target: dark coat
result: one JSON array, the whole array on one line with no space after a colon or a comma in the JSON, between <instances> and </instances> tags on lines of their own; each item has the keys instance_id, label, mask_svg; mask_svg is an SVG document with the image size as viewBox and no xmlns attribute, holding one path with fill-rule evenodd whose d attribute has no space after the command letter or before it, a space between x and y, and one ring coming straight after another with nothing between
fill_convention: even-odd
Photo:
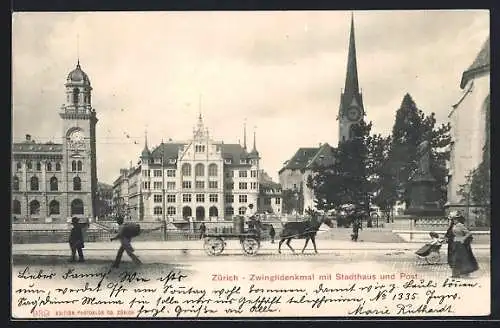
<instances>
[{"instance_id":1,"label":"dark coat","mask_svg":"<svg viewBox=\"0 0 500 328\"><path fill-rule=\"evenodd\" d=\"M454 237L453 232L453 224L450 224L444 236L447 241L448 248L447 251L447 260L449 265L452 266L453 258Z\"/></svg>"},{"instance_id":2,"label":"dark coat","mask_svg":"<svg viewBox=\"0 0 500 328\"><path fill-rule=\"evenodd\" d=\"M84 241L82 228L79 224L75 224L71 230L69 238L69 244L73 247L75 247L80 248L78 247L84 248Z\"/></svg>"}]
</instances>

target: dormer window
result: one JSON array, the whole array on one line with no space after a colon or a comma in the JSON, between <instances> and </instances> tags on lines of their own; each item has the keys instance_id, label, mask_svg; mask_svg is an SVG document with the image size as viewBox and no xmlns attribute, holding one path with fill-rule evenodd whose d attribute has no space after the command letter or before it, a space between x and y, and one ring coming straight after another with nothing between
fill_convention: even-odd
<instances>
[{"instance_id":1,"label":"dormer window","mask_svg":"<svg viewBox=\"0 0 500 328\"><path fill-rule=\"evenodd\" d=\"M230 159L225 159L224 163L225 161L225 164L231 164L232 162L232 160Z\"/></svg>"}]
</instances>

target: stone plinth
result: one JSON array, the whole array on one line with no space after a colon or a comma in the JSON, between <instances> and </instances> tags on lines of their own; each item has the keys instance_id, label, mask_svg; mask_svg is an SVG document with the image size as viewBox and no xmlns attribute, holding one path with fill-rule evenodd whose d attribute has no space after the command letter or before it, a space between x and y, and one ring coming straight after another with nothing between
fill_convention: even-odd
<instances>
[{"instance_id":1,"label":"stone plinth","mask_svg":"<svg viewBox=\"0 0 500 328\"><path fill-rule=\"evenodd\" d=\"M425 176L418 176L410 182L410 206L405 210L405 215L410 215L419 217L438 216L444 215L444 211L438 201L438 196L435 187L436 180L432 176L429 175Z\"/></svg>"}]
</instances>

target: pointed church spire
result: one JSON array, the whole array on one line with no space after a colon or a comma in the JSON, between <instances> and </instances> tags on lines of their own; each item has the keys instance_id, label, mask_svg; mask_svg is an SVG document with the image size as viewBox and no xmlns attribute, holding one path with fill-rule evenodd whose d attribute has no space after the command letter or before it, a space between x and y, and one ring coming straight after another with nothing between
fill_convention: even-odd
<instances>
[{"instance_id":1,"label":"pointed church spire","mask_svg":"<svg viewBox=\"0 0 500 328\"><path fill-rule=\"evenodd\" d=\"M79 54L79 34L77 34L77 65L78 69L80 67Z\"/></svg>"},{"instance_id":2,"label":"pointed church spire","mask_svg":"<svg viewBox=\"0 0 500 328\"><path fill-rule=\"evenodd\" d=\"M356 50L355 43L354 22L353 13L351 13L351 23L350 34L348 55L346 76L344 92L346 94L354 94L359 92L358 78L357 67Z\"/></svg>"},{"instance_id":3,"label":"pointed church spire","mask_svg":"<svg viewBox=\"0 0 500 328\"><path fill-rule=\"evenodd\" d=\"M149 157L151 154L148 148L147 134L147 130L145 130L145 143L144 148L141 154L141 157L144 158Z\"/></svg>"}]
</instances>

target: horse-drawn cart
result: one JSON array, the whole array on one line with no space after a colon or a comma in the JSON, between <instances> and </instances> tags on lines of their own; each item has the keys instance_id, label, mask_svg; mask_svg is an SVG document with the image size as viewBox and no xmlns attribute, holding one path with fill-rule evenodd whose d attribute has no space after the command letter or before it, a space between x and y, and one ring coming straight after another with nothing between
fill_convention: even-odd
<instances>
[{"instance_id":1,"label":"horse-drawn cart","mask_svg":"<svg viewBox=\"0 0 500 328\"><path fill-rule=\"evenodd\" d=\"M216 256L222 254L225 248L226 244L225 239L238 239L244 254L252 256L256 254L260 247L260 236L258 232L246 232L239 234L225 234L227 233L220 234L206 234L204 240L204 248L208 255Z\"/></svg>"}]
</instances>

